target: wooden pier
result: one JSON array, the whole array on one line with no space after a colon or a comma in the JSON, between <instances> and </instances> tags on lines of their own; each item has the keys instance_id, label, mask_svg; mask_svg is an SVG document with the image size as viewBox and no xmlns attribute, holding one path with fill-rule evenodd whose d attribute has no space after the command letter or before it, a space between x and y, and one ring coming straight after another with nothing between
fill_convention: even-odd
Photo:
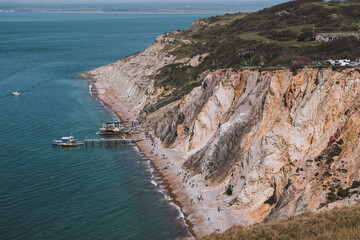
<instances>
[{"instance_id":1,"label":"wooden pier","mask_svg":"<svg viewBox=\"0 0 360 240\"><path fill-rule=\"evenodd\" d=\"M86 139L82 140L82 141L85 146L92 145L90 146L94 146L95 143L99 143L101 147L103 143L109 145L112 143L116 145L119 144L129 144L138 142L144 140L146 140L146 138L134 139L113 138L103 138L97 139L93 138L95 139Z\"/></svg>"}]
</instances>

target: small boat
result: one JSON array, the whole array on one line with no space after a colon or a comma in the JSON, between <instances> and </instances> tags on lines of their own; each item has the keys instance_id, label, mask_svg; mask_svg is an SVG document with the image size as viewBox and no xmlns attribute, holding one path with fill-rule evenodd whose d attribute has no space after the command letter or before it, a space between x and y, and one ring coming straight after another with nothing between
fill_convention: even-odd
<instances>
[{"instance_id":1,"label":"small boat","mask_svg":"<svg viewBox=\"0 0 360 240\"><path fill-rule=\"evenodd\" d=\"M20 92L16 92L18 91L14 92L13 91L12 95L17 96L21 95L20 94Z\"/></svg>"},{"instance_id":2,"label":"small boat","mask_svg":"<svg viewBox=\"0 0 360 240\"><path fill-rule=\"evenodd\" d=\"M53 145L58 146L69 147L73 147L81 145L83 145L83 143L78 141L78 140L73 137L75 136L71 136L67 137L62 137L61 140L53 140L52 143Z\"/></svg>"},{"instance_id":3,"label":"small boat","mask_svg":"<svg viewBox=\"0 0 360 240\"><path fill-rule=\"evenodd\" d=\"M62 137L61 140L53 140L52 143L54 145L58 145L64 143L66 143L72 140L74 140L76 139L72 136L68 136L70 137Z\"/></svg>"}]
</instances>

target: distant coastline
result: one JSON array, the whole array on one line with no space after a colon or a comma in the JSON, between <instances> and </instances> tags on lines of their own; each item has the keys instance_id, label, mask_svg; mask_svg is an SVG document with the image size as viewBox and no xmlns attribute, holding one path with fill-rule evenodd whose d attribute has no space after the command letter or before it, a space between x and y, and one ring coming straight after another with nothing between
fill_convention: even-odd
<instances>
[{"instance_id":1,"label":"distant coastline","mask_svg":"<svg viewBox=\"0 0 360 240\"><path fill-rule=\"evenodd\" d=\"M127 14L131 13L136 14L213 14L220 15L228 13L243 12L251 12L271 6L277 3L283 2L286 0L268 0L270 1L259 3L250 1L236 2L211 2L204 4L204 2L169 2L165 3L153 2L149 2L140 4L136 2L130 3L100 3L84 4L73 2L75 3L40 3L18 3L16 2L0 3L0 12L27 12L62 13L104 13Z\"/></svg>"},{"instance_id":2,"label":"distant coastline","mask_svg":"<svg viewBox=\"0 0 360 240\"><path fill-rule=\"evenodd\" d=\"M68 9L69 10L49 9L38 9L18 10L14 9L8 10L0 9L0 13L29 13L33 12L34 13L81 13L90 14L94 13L109 14L218 14L220 15L230 13L228 14L235 13L237 12L235 11L215 11L208 10L201 11L203 10L193 11L174 10L144 11L114 11L92 10L82 10L78 9L74 10Z\"/></svg>"},{"instance_id":3,"label":"distant coastline","mask_svg":"<svg viewBox=\"0 0 360 240\"><path fill-rule=\"evenodd\" d=\"M193 11L195 12L189 11L158 11L160 12L154 11L121 11L117 12L97 11L54 11L46 10L42 11L38 10L40 11L29 11L27 12L46 13L68 13L87 14L217 14L236 13L234 12L227 12L203 11ZM9 13L9 12L13 13L18 12L24 12L22 11L0 11L0 13L5 12Z\"/></svg>"}]
</instances>

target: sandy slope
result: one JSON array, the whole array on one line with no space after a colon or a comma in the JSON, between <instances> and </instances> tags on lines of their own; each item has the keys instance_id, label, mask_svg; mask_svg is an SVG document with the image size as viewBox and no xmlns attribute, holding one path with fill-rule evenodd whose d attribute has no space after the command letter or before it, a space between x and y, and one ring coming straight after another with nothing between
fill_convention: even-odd
<instances>
[{"instance_id":1,"label":"sandy slope","mask_svg":"<svg viewBox=\"0 0 360 240\"><path fill-rule=\"evenodd\" d=\"M141 152L150 159L153 165L161 176L168 191L174 202L179 206L185 217L186 223L189 227L191 234L197 237L206 235L216 231L222 232L236 223L237 224L247 225L253 223L252 220L242 215L241 211L234 211L234 209L229 209L223 194L225 186L205 183L200 174L192 176L181 167L187 158L185 154L175 149L164 148L159 139L155 138L155 147L151 139L143 141L136 144ZM98 81L93 84L92 90L93 94L107 106L109 107L123 120L136 121L136 113L124 105L123 102L119 101L111 89L99 92L97 87L104 88L102 81ZM144 133L139 133L128 137L137 139L144 137ZM201 196L203 200L197 200Z\"/></svg>"}]
</instances>

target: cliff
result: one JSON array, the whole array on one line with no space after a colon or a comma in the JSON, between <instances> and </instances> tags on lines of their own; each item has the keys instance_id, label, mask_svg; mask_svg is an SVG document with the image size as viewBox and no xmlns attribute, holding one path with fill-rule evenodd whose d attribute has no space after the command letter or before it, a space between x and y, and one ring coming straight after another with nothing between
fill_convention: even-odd
<instances>
[{"instance_id":1,"label":"cliff","mask_svg":"<svg viewBox=\"0 0 360 240\"><path fill-rule=\"evenodd\" d=\"M184 168L202 176L205 180L225 188L223 196L229 207L242 211L245 216L257 221L280 219L296 214L353 204L359 200L358 188L360 184L360 162L358 158L360 151L360 72L356 69L347 69L341 70L304 68L295 75L289 70L272 71L220 70L208 73L200 86L195 88L181 99L147 115L141 126L153 132L167 148L174 148L186 154L187 158ZM123 82L114 80L105 91L116 89L120 97L130 93L128 105L138 107L132 99L146 99L140 90L132 92L124 86ZM96 86L101 90L106 77L102 79L97 76ZM143 89L151 89L151 80L147 86L143 83ZM136 86L136 81L128 81L130 86Z\"/></svg>"},{"instance_id":2,"label":"cliff","mask_svg":"<svg viewBox=\"0 0 360 240\"><path fill-rule=\"evenodd\" d=\"M166 146L188 153L189 159L183 164L185 168L203 176L207 180L227 187L223 194L227 196L226 200L232 208L243 210L245 215L257 221L279 219L304 212L320 210L354 203L359 200L358 190L360 177L359 173L360 161L358 161L360 134L360 75L357 69L347 69L339 72L328 69L314 69L306 68L294 75L289 71L245 71L221 70L210 73L206 76L201 87L196 88L179 102L172 105L165 114L159 116L157 112L150 114L144 126L151 126Z\"/></svg>"},{"instance_id":3,"label":"cliff","mask_svg":"<svg viewBox=\"0 0 360 240\"><path fill-rule=\"evenodd\" d=\"M154 76L165 66L177 64L192 66L197 66L201 60L206 54L189 57L178 58L169 53L175 48L188 41L190 41L183 37L179 31L175 31L172 33L165 33L158 37L153 44L139 52L129 57L124 58L116 62L85 73L80 74L81 77L94 79L96 81L95 86L100 96L109 95L119 100L134 112L134 114L138 114L143 110L145 106L152 106L156 103L165 95L169 95L174 92L174 88L165 88L161 86L155 86Z\"/></svg>"},{"instance_id":4,"label":"cliff","mask_svg":"<svg viewBox=\"0 0 360 240\"><path fill-rule=\"evenodd\" d=\"M180 99L194 88L200 86L207 73L211 70L246 67L251 68L270 68L281 65L295 70L301 66L321 63L329 58L336 59L347 58L354 60L360 57L360 40L352 37L338 39L329 42L319 43L312 40L313 34L317 32L328 32L357 31L359 27L358 22L358 13L360 9L359 1L335 2L326 2L319 0L295 0L251 13L244 13L228 14L195 21L190 28L182 31L176 31L159 36L154 43L140 52L111 64L83 74L84 77L91 77L97 80L99 91L114 94L138 113L142 111L151 112L169 103ZM121 94L126 91L125 95Z\"/></svg>"},{"instance_id":5,"label":"cliff","mask_svg":"<svg viewBox=\"0 0 360 240\"><path fill-rule=\"evenodd\" d=\"M356 68L339 69L306 67L299 70L268 70L277 57L293 64L306 54L314 58L331 54L342 54L351 51L338 42L320 44L308 42L300 44L292 40L272 39L265 31L270 21L275 29L286 29L291 22L288 16L291 12L298 15L297 29L316 26L309 17L316 11L338 11L348 23L355 19L346 9L352 4L355 10L360 7L358 3L321 3L303 0L290 2L254 13L229 15L196 21L190 29L160 35L152 45L138 53L114 63L83 74L81 76L93 78L98 98L114 109L121 115L140 122L143 129L154 133L161 141L162 146L174 150L185 158L182 167L195 180L202 179L216 190L216 196L209 194L217 204L228 208L226 228L235 223L247 224L285 218L292 215L307 212L316 212L340 206L351 205L359 201L360 173L360 93L360 71ZM342 39L356 47L351 50L354 55L360 50L360 41L356 39ZM255 62L260 65L252 70L242 68ZM192 207L182 209L189 216L196 210ZM207 217L203 213L202 220L203 226L208 227ZM194 197L190 193L182 199L184 203ZM213 210L216 206L210 202L208 208ZM196 193L202 193L210 189L201 189ZM208 233L215 229L207 229Z\"/></svg>"}]
</instances>

